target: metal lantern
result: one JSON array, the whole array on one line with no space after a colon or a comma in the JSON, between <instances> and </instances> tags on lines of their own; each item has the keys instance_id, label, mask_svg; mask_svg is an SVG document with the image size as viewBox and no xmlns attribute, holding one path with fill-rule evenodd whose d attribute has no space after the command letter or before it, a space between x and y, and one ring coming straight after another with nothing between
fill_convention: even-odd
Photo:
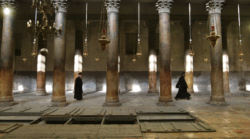
<instances>
[{"instance_id":1,"label":"metal lantern","mask_svg":"<svg viewBox=\"0 0 250 139\"><path fill-rule=\"evenodd\" d=\"M208 62L208 58L206 56L204 59L204 62Z\"/></svg>"},{"instance_id":2,"label":"metal lantern","mask_svg":"<svg viewBox=\"0 0 250 139\"><path fill-rule=\"evenodd\" d=\"M25 58L21 59L25 62L27 61L27 58Z\"/></svg>"},{"instance_id":3,"label":"metal lantern","mask_svg":"<svg viewBox=\"0 0 250 139\"><path fill-rule=\"evenodd\" d=\"M99 57L97 57L96 56L95 61L99 61Z\"/></svg>"},{"instance_id":4,"label":"metal lantern","mask_svg":"<svg viewBox=\"0 0 250 139\"><path fill-rule=\"evenodd\" d=\"M83 56L86 57L88 56L88 51L85 50L83 53Z\"/></svg>"},{"instance_id":5,"label":"metal lantern","mask_svg":"<svg viewBox=\"0 0 250 139\"><path fill-rule=\"evenodd\" d=\"M213 47L217 44L217 40L221 37L218 35L216 35L215 31L215 27L213 26L212 25L211 30L210 36L207 36L207 40L208 38L212 47L213 45Z\"/></svg>"},{"instance_id":6,"label":"metal lantern","mask_svg":"<svg viewBox=\"0 0 250 139\"><path fill-rule=\"evenodd\" d=\"M244 56L243 52L241 51L240 50L239 55L240 57Z\"/></svg>"},{"instance_id":7,"label":"metal lantern","mask_svg":"<svg viewBox=\"0 0 250 139\"><path fill-rule=\"evenodd\" d=\"M194 54L193 50L190 50L189 53L190 56L194 56Z\"/></svg>"},{"instance_id":8,"label":"metal lantern","mask_svg":"<svg viewBox=\"0 0 250 139\"><path fill-rule=\"evenodd\" d=\"M32 51L32 52L31 56L36 57L37 56L37 52L36 51Z\"/></svg>"},{"instance_id":9,"label":"metal lantern","mask_svg":"<svg viewBox=\"0 0 250 139\"><path fill-rule=\"evenodd\" d=\"M102 38L98 40L99 43L102 50L102 51L106 51L104 50L108 47L107 46L110 42L111 41L107 39L106 34L106 30L104 30L102 31L103 35L100 37Z\"/></svg>"}]
</instances>

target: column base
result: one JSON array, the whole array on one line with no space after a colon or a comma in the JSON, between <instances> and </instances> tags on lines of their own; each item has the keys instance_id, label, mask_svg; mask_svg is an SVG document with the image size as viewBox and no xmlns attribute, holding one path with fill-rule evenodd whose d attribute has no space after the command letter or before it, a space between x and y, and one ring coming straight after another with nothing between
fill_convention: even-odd
<instances>
[{"instance_id":1,"label":"column base","mask_svg":"<svg viewBox=\"0 0 250 139\"><path fill-rule=\"evenodd\" d=\"M103 107L112 107L121 106L121 102L120 104L119 99L106 99L104 105L103 103Z\"/></svg>"},{"instance_id":2,"label":"column base","mask_svg":"<svg viewBox=\"0 0 250 139\"><path fill-rule=\"evenodd\" d=\"M157 102L156 105L159 106L175 106L174 102Z\"/></svg>"},{"instance_id":3,"label":"column base","mask_svg":"<svg viewBox=\"0 0 250 139\"><path fill-rule=\"evenodd\" d=\"M210 101L206 103L214 106L228 106L228 105L225 100L224 95L223 97L219 97L215 98L216 97L212 98L214 97L210 97Z\"/></svg>"},{"instance_id":4,"label":"column base","mask_svg":"<svg viewBox=\"0 0 250 139\"><path fill-rule=\"evenodd\" d=\"M167 103L172 102L173 102L173 101L172 97L168 98L170 97L162 97L160 96L158 101L161 102Z\"/></svg>"},{"instance_id":5,"label":"column base","mask_svg":"<svg viewBox=\"0 0 250 139\"><path fill-rule=\"evenodd\" d=\"M187 91L189 94L194 95L195 95L195 93L192 87L190 90L188 87Z\"/></svg>"},{"instance_id":6,"label":"column base","mask_svg":"<svg viewBox=\"0 0 250 139\"><path fill-rule=\"evenodd\" d=\"M0 102L0 107L9 107L17 104L19 103L13 101L11 102Z\"/></svg>"},{"instance_id":7,"label":"column base","mask_svg":"<svg viewBox=\"0 0 250 139\"><path fill-rule=\"evenodd\" d=\"M149 90L147 95L150 96L159 96L159 94L156 89L152 89L150 90Z\"/></svg>"},{"instance_id":8,"label":"column base","mask_svg":"<svg viewBox=\"0 0 250 139\"><path fill-rule=\"evenodd\" d=\"M46 96L47 94L46 90L43 90L37 89L35 95L40 96Z\"/></svg>"}]
</instances>

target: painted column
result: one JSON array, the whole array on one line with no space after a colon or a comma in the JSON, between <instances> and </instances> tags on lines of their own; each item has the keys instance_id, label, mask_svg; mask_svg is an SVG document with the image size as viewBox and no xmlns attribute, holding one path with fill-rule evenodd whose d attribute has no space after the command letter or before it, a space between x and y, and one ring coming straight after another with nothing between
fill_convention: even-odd
<instances>
[{"instance_id":1,"label":"painted column","mask_svg":"<svg viewBox=\"0 0 250 139\"><path fill-rule=\"evenodd\" d=\"M156 6L159 13L159 41L160 61L160 93L159 102L161 103L172 102L172 92L171 73L171 43L170 24L170 10L173 0L159 0L156 2Z\"/></svg>"},{"instance_id":2,"label":"painted column","mask_svg":"<svg viewBox=\"0 0 250 139\"><path fill-rule=\"evenodd\" d=\"M157 59L156 42L156 27L158 23L158 22L153 20L151 21L147 21L146 24L148 28L148 48L149 52L148 53L149 59L148 63L149 69L148 79L149 87L148 94L149 96L154 95L158 95L157 86Z\"/></svg>"},{"instance_id":3,"label":"painted column","mask_svg":"<svg viewBox=\"0 0 250 139\"><path fill-rule=\"evenodd\" d=\"M14 61L14 25L15 5L15 1L3 0L1 2L1 3L3 10L3 24L2 35L1 52L0 71L0 106L5 107L11 106L16 104L16 102L14 102L14 100L12 92L13 85L14 69L13 65Z\"/></svg>"},{"instance_id":4,"label":"painted column","mask_svg":"<svg viewBox=\"0 0 250 139\"><path fill-rule=\"evenodd\" d=\"M223 56L223 82L224 94L226 95L230 95L231 93L230 94L229 81L229 57L228 52L227 37L227 30L229 25L231 21L225 21L223 22L222 23L222 36L223 36L222 40Z\"/></svg>"},{"instance_id":5,"label":"painted column","mask_svg":"<svg viewBox=\"0 0 250 139\"><path fill-rule=\"evenodd\" d=\"M39 53L37 59L37 86L36 95L41 96L46 96L47 92L46 94L46 57L48 52L47 47L47 37L44 33L39 39L39 49L40 47ZM41 44L41 48L40 46Z\"/></svg>"},{"instance_id":6,"label":"painted column","mask_svg":"<svg viewBox=\"0 0 250 139\"><path fill-rule=\"evenodd\" d=\"M106 0L105 3L107 9L108 17L108 25L107 34L111 41L107 48L107 67L106 80L107 84L106 99L104 105L105 106L120 106L121 104L119 101L118 93L119 91L119 82L118 63L118 36L119 38L118 29L118 15L119 11L120 3L121 0Z\"/></svg>"},{"instance_id":7,"label":"painted column","mask_svg":"<svg viewBox=\"0 0 250 139\"><path fill-rule=\"evenodd\" d=\"M191 56L189 55L190 49L189 47L190 43L189 39L190 39L189 25L189 21L182 21L181 24L183 26L184 36L184 59L185 75L185 79L187 83L188 89L187 88L188 93L193 94L194 94L193 85L193 56ZM192 26L194 22L195 21L192 21Z\"/></svg>"},{"instance_id":8,"label":"painted column","mask_svg":"<svg viewBox=\"0 0 250 139\"><path fill-rule=\"evenodd\" d=\"M55 18L55 26L57 29L61 28L61 32L60 32L54 36L54 60L53 79L53 94L51 102L52 103L51 107L52 106L62 107L68 105L67 101L66 103L65 90L65 71L66 51L66 41L65 43L66 37L66 16L68 5L68 1L66 0L53 0L54 5L56 9Z\"/></svg>"},{"instance_id":9,"label":"painted column","mask_svg":"<svg viewBox=\"0 0 250 139\"><path fill-rule=\"evenodd\" d=\"M211 32L211 27L214 26L215 26L215 30L216 34L221 36L217 41L217 43L214 47L210 45L210 49L211 67L211 95L210 100L208 103L212 105L226 105L225 100L223 86L223 79L222 56L222 39L221 24L221 15L222 3L226 1L224 0L212 0L207 3L207 11L209 11L210 22L209 26Z\"/></svg>"},{"instance_id":10,"label":"painted column","mask_svg":"<svg viewBox=\"0 0 250 139\"><path fill-rule=\"evenodd\" d=\"M80 21L75 21L75 48L74 65L74 81L75 83L75 79L78 77L78 73L82 72L82 66L83 66L82 64L83 60L82 62L83 56L83 47L84 43L83 45L84 40L83 31L85 27L85 23Z\"/></svg>"}]
</instances>

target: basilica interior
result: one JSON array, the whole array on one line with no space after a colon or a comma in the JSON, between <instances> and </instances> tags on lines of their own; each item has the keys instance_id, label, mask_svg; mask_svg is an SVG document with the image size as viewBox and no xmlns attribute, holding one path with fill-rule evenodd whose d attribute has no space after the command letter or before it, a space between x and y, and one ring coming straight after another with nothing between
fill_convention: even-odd
<instances>
[{"instance_id":1,"label":"basilica interior","mask_svg":"<svg viewBox=\"0 0 250 139\"><path fill-rule=\"evenodd\" d=\"M68 138L72 139L81 138L211 138L221 139L226 138L250 138L250 70L249 40L250 34L250 0L245 0L0 0L1 7L0 20L0 138L35 138ZM177 86L184 71L185 75L186 91L192 96L185 99L179 99L175 96L181 93ZM82 100L74 99L76 79L79 73L82 73Z\"/></svg>"}]
</instances>

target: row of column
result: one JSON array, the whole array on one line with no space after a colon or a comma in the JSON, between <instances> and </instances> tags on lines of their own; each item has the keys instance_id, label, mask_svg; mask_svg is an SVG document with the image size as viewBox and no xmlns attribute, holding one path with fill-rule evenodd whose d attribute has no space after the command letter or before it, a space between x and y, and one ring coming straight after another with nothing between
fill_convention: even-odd
<instances>
[{"instance_id":1,"label":"row of column","mask_svg":"<svg viewBox=\"0 0 250 139\"><path fill-rule=\"evenodd\" d=\"M111 42L107 48L107 64L106 81L107 85L106 98L104 106L120 106L121 104L118 97L119 87L118 55L119 49L118 21L118 16L121 0L106 0L105 3L107 9L108 19L107 35L109 36ZM159 15L159 49L160 57L159 55L160 69L160 87L159 104L167 104L168 102L172 102L171 63L171 44L170 21L170 10L173 0L157 0L156 5ZM66 16L68 5L68 0L53 0L54 6L56 7L55 20L55 25L57 29L61 26L62 31L54 36L54 55L53 84L53 93L51 102L52 106L65 106L68 104L65 96L65 68L66 50L65 46L66 28ZM15 5L15 1L3 0L1 5L10 9L11 13L8 14L4 13L1 52L0 86L0 106L9 106L15 104L12 94L13 80L13 59L14 55L13 36L13 20ZM227 85L223 85L226 81L223 82L222 61L222 39L219 39L216 46L210 48L211 52L211 82L212 90L209 104L221 105L225 105L224 91L223 86L228 87ZM149 29L149 36L152 40L149 40L149 89L148 94L153 95L158 94L156 89L157 69L157 56L155 46L155 31L157 23L147 22ZM221 33L221 15L222 3L225 0L214 0L207 3L207 11L209 12L210 20L210 27L215 25L218 34L222 36L226 34ZM188 90L193 93L193 68L189 69L186 68ZM185 42L185 63L189 62L186 57L188 56L187 50L188 47ZM76 48L76 55L82 56L82 48ZM185 41L187 42L187 31L184 30ZM39 80L38 83L38 88L42 88L46 86L42 83L39 87ZM75 74L81 70L76 66ZM82 32L78 31L75 34L81 36ZM224 78L224 80L228 80L228 76ZM45 82L45 78L43 78L41 82ZM40 93L46 93L44 90ZM38 73L38 79L40 74ZM39 94L39 90L36 93ZM77 39L76 42L78 44Z\"/></svg>"}]
</instances>

